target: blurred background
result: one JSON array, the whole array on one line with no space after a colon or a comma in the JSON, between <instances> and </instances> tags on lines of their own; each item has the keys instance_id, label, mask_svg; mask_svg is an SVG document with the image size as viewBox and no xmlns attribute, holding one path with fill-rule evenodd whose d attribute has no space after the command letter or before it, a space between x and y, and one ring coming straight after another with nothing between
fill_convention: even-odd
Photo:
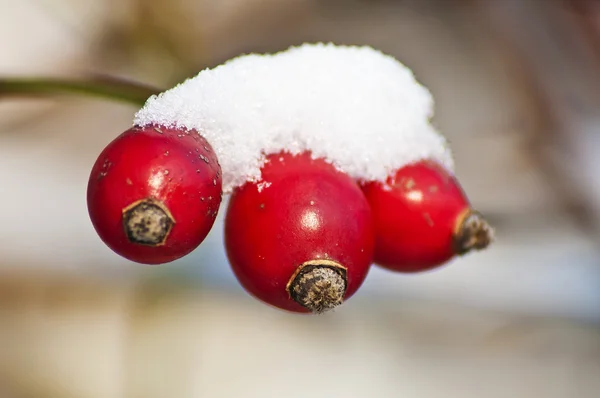
<instances>
[{"instance_id":1,"label":"blurred background","mask_svg":"<svg viewBox=\"0 0 600 398\"><path fill-rule=\"evenodd\" d=\"M89 170L103 146L131 125L136 106L80 96L28 99L0 94L0 397L72 398L247 397L599 397L600 391L600 2L591 0L0 0L0 77L77 77L100 72L166 88L241 53L278 51L305 42L332 41L338 44L367 44L392 55L410 67L436 98L436 124L451 142L456 157L457 173L472 201L497 228L497 242L486 252L466 256L437 271L407 277L373 269L360 292L334 313L316 317L287 314L258 303L239 287L228 267L222 244L222 212L208 239L192 255L169 265L145 268L117 257L98 240L86 213L85 192Z\"/></svg>"}]
</instances>

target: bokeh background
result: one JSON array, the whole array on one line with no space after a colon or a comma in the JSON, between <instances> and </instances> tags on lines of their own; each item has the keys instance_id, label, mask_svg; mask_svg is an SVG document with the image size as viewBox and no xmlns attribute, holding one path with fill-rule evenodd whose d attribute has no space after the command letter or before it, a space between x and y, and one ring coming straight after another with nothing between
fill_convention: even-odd
<instances>
[{"instance_id":1,"label":"bokeh background","mask_svg":"<svg viewBox=\"0 0 600 398\"><path fill-rule=\"evenodd\" d=\"M119 133L131 126L135 106L81 96L29 99L0 95L0 397L52 398L349 397L599 397L600 385L600 2L588 0L0 0L0 77L80 77L92 73L109 74L165 88L241 53L278 51L304 42L331 41L340 44L367 44L389 53L408 65L436 97L436 122L455 150L458 175L474 204L496 225L497 241L489 250L461 258L437 271L404 277L374 268L363 287L349 302L331 314L314 317L292 315L269 308L251 298L239 286L230 272L222 246L222 213L208 239L192 255L169 265L145 268L117 257L99 241L88 219L84 196L88 173L99 151Z\"/></svg>"}]
</instances>

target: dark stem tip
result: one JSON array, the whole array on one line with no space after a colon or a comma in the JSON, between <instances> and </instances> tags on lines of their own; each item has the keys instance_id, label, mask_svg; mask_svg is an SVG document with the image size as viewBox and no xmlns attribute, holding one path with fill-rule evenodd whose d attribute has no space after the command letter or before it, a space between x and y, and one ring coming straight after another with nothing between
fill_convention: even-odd
<instances>
[{"instance_id":1,"label":"dark stem tip","mask_svg":"<svg viewBox=\"0 0 600 398\"><path fill-rule=\"evenodd\" d=\"M320 314L330 310L342 304L344 299L347 287L347 272L345 267L335 261L327 260L312 260L303 263L289 281L287 288L289 294L292 299L315 314Z\"/></svg>"},{"instance_id":2,"label":"dark stem tip","mask_svg":"<svg viewBox=\"0 0 600 398\"><path fill-rule=\"evenodd\" d=\"M159 246L164 245L166 240L174 225L175 221L169 211L163 203L154 199L145 198L134 203L123 209L123 226L127 237L130 242L147 246Z\"/></svg>"},{"instance_id":3,"label":"dark stem tip","mask_svg":"<svg viewBox=\"0 0 600 398\"><path fill-rule=\"evenodd\" d=\"M488 247L492 242L494 238L494 230L480 213L471 209L468 209L458 217L453 237L453 242L454 250L457 255L462 255L474 250L482 250Z\"/></svg>"}]
</instances>

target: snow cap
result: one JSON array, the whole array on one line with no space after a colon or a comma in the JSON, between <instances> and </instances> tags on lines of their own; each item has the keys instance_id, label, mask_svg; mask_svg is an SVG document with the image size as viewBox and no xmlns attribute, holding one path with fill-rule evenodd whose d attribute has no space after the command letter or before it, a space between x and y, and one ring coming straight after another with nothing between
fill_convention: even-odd
<instances>
[{"instance_id":1,"label":"snow cap","mask_svg":"<svg viewBox=\"0 0 600 398\"><path fill-rule=\"evenodd\" d=\"M310 149L315 157L322 157L355 179L384 181L392 172L405 165L424 159L437 160L450 171L454 170L453 157L445 139L430 123L433 112L433 98L429 91L417 82L411 70L392 57L367 46L339 46L332 44L306 44L273 54L254 54L242 55L212 69L207 69L171 89L149 99L134 117L134 124L141 126L153 124L196 130L208 140L218 156L223 175L223 189L226 194L247 181L260 181L260 168L266 155L284 150L294 153Z\"/></svg>"}]
</instances>

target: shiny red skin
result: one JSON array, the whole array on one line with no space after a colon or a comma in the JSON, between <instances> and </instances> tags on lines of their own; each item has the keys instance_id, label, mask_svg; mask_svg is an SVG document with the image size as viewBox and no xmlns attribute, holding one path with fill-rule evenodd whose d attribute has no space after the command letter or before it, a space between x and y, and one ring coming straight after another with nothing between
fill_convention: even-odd
<instances>
[{"instance_id":1,"label":"shiny red skin","mask_svg":"<svg viewBox=\"0 0 600 398\"><path fill-rule=\"evenodd\" d=\"M307 152L297 156L284 153L270 156L270 161L262 168L262 181L272 184L259 191L257 183L248 183L237 189L231 196L225 220L225 246L232 269L240 283L249 293L266 303L284 310L303 313L308 311L289 297L286 286L300 264L313 259L327 259L335 261L347 268L347 288L345 299L351 297L365 280L372 261L374 242L371 212L367 202L358 185L348 176L338 171L322 160L313 160Z\"/></svg>"},{"instance_id":2,"label":"shiny red skin","mask_svg":"<svg viewBox=\"0 0 600 398\"><path fill-rule=\"evenodd\" d=\"M96 231L104 243L116 253L132 261L145 264L158 264L170 262L182 257L194 250L206 237L214 223L222 197L221 171L216 155L207 141L194 131L187 131L157 126L134 127L121 134L102 151L92 169L88 182L87 199L89 215ZM168 209L176 222L162 246L149 246L130 242L126 235L122 222L123 209L135 202L147 198L159 199Z\"/></svg>"},{"instance_id":3,"label":"shiny red skin","mask_svg":"<svg viewBox=\"0 0 600 398\"><path fill-rule=\"evenodd\" d=\"M457 179L441 165L432 161L421 161L401 168L386 183L372 182L363 185L363 191L372 209L376 240L374 258L375 264L394 271L410 273L433 269L446 263L455 256L453 245L453 234L460 216L471 206Z\"/></svg>"}]
</instances>

